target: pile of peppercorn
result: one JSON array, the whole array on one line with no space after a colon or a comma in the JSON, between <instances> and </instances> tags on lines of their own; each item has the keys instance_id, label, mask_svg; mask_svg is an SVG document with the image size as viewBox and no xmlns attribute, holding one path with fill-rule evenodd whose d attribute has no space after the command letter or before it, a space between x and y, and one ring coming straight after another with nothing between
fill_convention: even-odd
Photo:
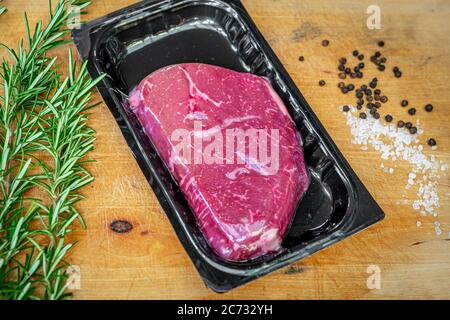
<instances>
[{"instance_id":1,"label":"pile of peppercorn","mask_svg":"<svg viewBox=\"0 0 450 320\"><path fill-rule=\"evenodd\" d=\"M338 87L344 95L355 90L356 104L357 110L361 110L365 107L373 118L378 119L381 117L380 110L383 104L386 104L389 100L387 96L382 94L381 90L378 86L378 78L374 77L368 84L363 84L357 88L353 83L346 84L342 81L338 82ZM338 76L340 80L353 79L362 79L364 76L363 70L365 66L364 60L365 56L356 49L352 52L352 56L357 59L356 65L350 66L347 57L340 57L338 67ZM380 51L376 51L370 57L370 61L375 65L378 71L384 72L386 68L387 59ZM409 121L400 120L396 123L398 128L406 128L412 134L416 134L419 130ZM394 76L399 79L403 74L396 65L393 69ZM384 117L385 122L391 123L395 118L387 112ZM408 116L416 116L417 109L413 107L408 109ZM426 112L431 112L433 108L432 104L427 104L424 108ZM362 110L358 116L362 119L367 119L367 113ZM431 138L426 141L431 146L436 146L436 140ZM329 47L330 41L324 39L321 43L323 47ZM407 107L410 103L405 99L400 102L402 107ZM349 105L344 105L342 110L345 112L351 111ZM379 47L384 47L385 42L381 40L377 43ZM323 87L327 84L324 80L320 80L319 85ZM303 62L305 57L300 55L299 61Z\"/></svg>"},{"instance_id":2,"label":"pile of peppercorn","mask_svg":"<svg viewBox=\"0 0 450 320\"><path fill-rule=\"evenodd\" d=\"M374 77L368 84L363 84L355 90L356 104L357 110L361 110L365 107L373 118L379 119L382 105L387 103L389 99L386 95L383 95L381 90L378 86L378 78ZM364 75L362 71L365 67L364 60L364 55L357 50L353 50L352 54L358 61L356 66L352 67L348 66L348 59L344 57L339 58L338 71L338 76L340 80L344 80L348 77L352 79L357 78L363 78ZM386 68L387 58L383 56L380 51L376 51L369 59L376 65L378 71L383 72ZM405 127L412 134L416 134L418 130L413 126L412 122L400 120L396 123L399 128ZM355 85L351 83L346 84L342 81L337 84L343 95L355 89ZM393 68L394 76L398 78L403 74L397 66ZM391 114L386 113L383 119L390 124L394 119ZM414 116L417 112L416 108L411 108L407 111L410 116ZM361 111L359 115L361 119L367 119L367 112ZM428 104L424 107L427 112L431 112L433 108L432 104ZM403 100L400 105L405 108L409 104L407 100ZM347 106L344 106L342 111L347 112L351 109ZM384 42L379 40L378 45L384 47ZM436 142L433 138L431 142L430 145Z\"/></svg>"}]
</instances>

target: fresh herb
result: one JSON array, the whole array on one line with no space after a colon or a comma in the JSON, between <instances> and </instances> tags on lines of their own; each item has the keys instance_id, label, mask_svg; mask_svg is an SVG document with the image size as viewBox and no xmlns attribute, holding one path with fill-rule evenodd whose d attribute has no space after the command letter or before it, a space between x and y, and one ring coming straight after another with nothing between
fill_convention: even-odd
<instances>
[{"instance_id":1,"label":"fresh herb","mask_svg":"<svg viewBox=\"0 0 450 320\"><path fill-rule=\"evenodd\" d=\"M46 56L49 50L67 42L64 37L68 32L66 24L73 14L72 5L81 10L88 5L89 1L69 0L60 0L53 10L50 2L50 21L45 28L40 20L32 33L25 14L26 33L26 46L22 40L16 50L4 46L11 56L12 62L3 61L0 67L0 77L3 89L0 98L0 186L1 190L0 211L0 299L61 299L69 297L67 264L63 258L74 244L66 239L77 219L84 226L83 219L75 206L82 198L78 190L94 180L84 166L86 153L93 148L94 132L87 124L88 116L86 112L90 107L91 91L100 79L90 80L85 63L78 68L69 51L69 75L65 79L57 70L56 58ZM29 198L28 189L41 189L46 193L38 198Z\"/></svg>"},{"instance_id":2,"label":"fresh herb","mask_svg":"<svg viewBox=\"0 0 450 320\"><path fill-rule=\"evenodd\" d=\"M7 11L6 7L2 6L0 6L0 15L1 15ZM3 1L1 0L0 0L1 3Z\"/></svg>"}]
</instances>

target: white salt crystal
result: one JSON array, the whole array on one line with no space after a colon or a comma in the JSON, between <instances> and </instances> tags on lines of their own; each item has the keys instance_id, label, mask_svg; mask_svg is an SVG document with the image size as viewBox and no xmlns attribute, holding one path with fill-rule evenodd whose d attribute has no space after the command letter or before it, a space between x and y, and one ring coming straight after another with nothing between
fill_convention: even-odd
<instances>
[{"instance_id":1,"label":"white salt crystal","mask_svg":"<svg viewBox=\"0 0 450 320\"><path fill-rule=\"evenodd\" d=\"M382 160L393 161L397 161L402 159L410 164L410 168L405 187L405 190L417 185L417 198L413 200L412 207L423 215L437 216L437 210L440 206L437 181L439 178L438 172L448 170L448 164L438 161L434 155L428 155L424 153L424 147L420 144L419 137L423 132L420 126L420 122L416 120L416 126L418 129L417 135L411 135L406 129L398 128L392 124L386 124L370 116L365 119L361 119L352 113L357 109L351 107L352 112L344 113L351 131L353 144L357 144L367 149L369 146L378 151ZM382 161L380 167L384 172L394 173L393 167L387 168ZM401 196L405 199L405 193ZM441 233L440 226L437 226ZM434 146L432 150L437 149Z\"/></svg>"},{"instance_id":2,"label":"white salt crystal","mask_svg":"<svg viewBox=\"0 0 450 320\"><path fill-rule=\"evenodd\" d=\"M438 234L438 236L442 234L442 230L439 226L435 226L435 231L437 236Z\"/></svg>"}]
</instances>

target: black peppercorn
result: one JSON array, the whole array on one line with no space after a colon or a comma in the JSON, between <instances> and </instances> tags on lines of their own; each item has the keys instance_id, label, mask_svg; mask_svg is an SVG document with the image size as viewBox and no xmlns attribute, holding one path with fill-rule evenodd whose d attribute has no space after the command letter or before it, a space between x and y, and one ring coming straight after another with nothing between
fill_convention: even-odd
<instances>
[{"instance_id":1,"label":"black peppercorn","mask_svg":"<svg viewBox=\"0 0 450 320\"><path fill-rule=\"evenodd\" d=\"M349 89L349 91L355 90L353 89L355 88L353 84L348 84L347 88Z\"/></svg>"},{"instance_id":2,"label":"black peppercorn","mask_svg":"<svg viewBox=\"0 0 450 320\"><path fill-rule=\"evenodd\" d=\"M405 125L404 121L400 120L399 120L397 124L397 125L399 128L403 128Z\"/></svg>"},{"instance_id":3,"label":"black peppercorn","mask_svg":"<svg viewBox=\"0 0 450 320\"><path fill-rule=\"evenodd\" d=\"M358 104L356 108L359 110L363 109L362 108L362 105L360 105Z\"/></svg>"},{"instance_id":4,"label":"black peppercorn","mask_svg":"<svg viewBox=\"0 0 450 320\"><path fill-rule=\"evenodd\" d=\"M385 117L385 120L388 122L392 122L393 121L393 117L389 114L388 113Z\"/></svg>"},{"instance_id":5,"label":"black peppercorn","mask_svg":"<svg viewBox=\"0 0 450 320\"><path fill-rule=\"evenodd\" d=\"M323 46L326 47L329 45L329 40L323 40L322 43Z\"/></svg>"},{"instance_id":6,"label":"black peppercorn","mask_svg":"<svg viewBox=\"0 0 450 320\"><path fill-rule=\"evenodd\" d=\"M425 109L427 112L431 112L433 109L433 105L429 104L427 104L426 106L425 104Z\"/></svg>"},{"instance_id":7,"label":"black peppercorn","mask_svg":"<svg viewBox=\"0 0 450 320\"><path fill-rule=\"evenodd\" d=\"M319 83L320 86L325 86L326 82L324 80L320 80Z\"/></svg>"},{"instance_id":8,"label":"black peppercorn","mask_svg":"<svg viewBox=\"0 0 450 320\"><path fill-rule=\"evenodd\" d=\"M381 56L381 52L377 51L376 51L374 55L377 59L378 58Z\"/></svg>"},{"instance_id":9,"label":"black peppercorn","mask_svg":"<svg viewBox=\"0 0 450 320\"><path fill-rule=\"evenodd\" d=\"M416 114L416 109L415 108L411 108L408 110L408 114L412 116Z\"/></svg>"},{"instance_id":10,"label":"black peppercorn","mask_svg":"<svg viewBox=\"0 0 450 320\"><path fill-rule=\"evenodd\" d=\"M356 97L360 99L363 97L363 93L361 91L357 91L356 93Z\"/></svg>"},{"instance_id":11,"label":"black peppercorn","mask_svg":"<svg viewBox=\"0 0 450 320\"><path fill-rule=\"evenodd\" d=\"M431 138L427 140L427 144L430 146L435 146L437 143L435 139Z\"/></svg>"},{"instance_id":12,"label":"black peppercorn","mask_svg":"<svg viewBox=\"0 0 450 320\"><path fill-rule=\"evenodd\" d=\"M299 61L303 62L304 60L304 56L300 56L299 59Z\"/></svg>"},{"instance_id":13,"label":"black peppercorn","mask_svg":"<svg viewBox=\"0 0 450 320\"><path fill-rule=\"evenodd\" d=\"M375 95L380 95L381 94L381 90L379 89L375 89L374 92Z\"/></svg>"},{"instance_id":14,"label":"black peppercorn","mask_svg":"<svg viewBox=\"0 0 450 320\"><path fill-rule=\"evenodd\" d=\"M344 57L343 57L339 59L340 64L346 64L347 63L347 59Z\"/></svg>"},{"instance_id":15,"label":"black peppercorn","mask_svg":"<svg viewBox=\"0 0 450 320\"><path fill-rule=\"evenodd\" d=\"M339 88L344 88L345 87L345 83L343 82L339 82L338 85Z\"/></svg>"},{"instance_id":16,"label":"black peppercorn","mask_svg":"<svg viewBox=\"0 0 450 320\"><path fill-rule=\"evenodd\" d=\"M379 65L378 68L379 71L384 71L385 70L385 66L383 65Z\"/></svg>"},{"instance_id":17,"label":"black peppercorn","mask_svg":"<svg viewBox=\"0 0 450 320\"><path fill-rule=\"evenodd\" d=\"M371 81L373 82L370 82L369 86L373 89L377 87L377 83L375 81Z\"/></svg>"},{"instance_id":18,"label":"black peppercorn","mask_svg":"<svg viewBox=\"0 0 450 320\"><path fill-rule=\"evenodd\" d=\"M348 105L344 105L343 107L343 111L346 112L348 112L350 109Z\"/></svg>"},{"instance_id":19,"label":"black peppercorn","mask_svg":"<svg viewBox=\"0 0 450 320\"><path fill-rule=\"evenodd\" d=\"M412 123L410 122L406 122L405 125L406 128L409 129L412 127Z\"/></svg>"},{"instance_id":20,"label":"black peppercorn","mask_svg":"<svg viewBox=\"0 0 450 320\"><path fill-rule=\"evenodd\" d=\"M361 69L365 67L365 64L362 62L358 64L358 67Z\"/></svg>"},{"instance_id":21,"label":"black peppercorn","mask_svg":"<svg viewBox=\"0 0 450 320\"><path fill-rule=\"evenodd\" d=\"M388 99L386 96L382 96L381 95L380 100L382 103L385 103L389 100Z\"/></svg>"},{"instance_id":22,"label":"black peppercorn","mask_svg":"<svg viewBox=\"0 0 450 320\"><path fill-rule=\"evenodd\" d=\"M345 71L345 65L344 64L340 64L338 67L338 70L341 71Z\"/></svg>"},{"instance_id":23,"label":"black peppercorn","mask_svg":"<svg viewBox=\"0 0 450 320\"><path fill-rule=\"evenodd\" d=\"M358 58L360 61L364 60L364 56L365 55L361 54L359 56L358 54Z\"/></svg>"},{"instance_id":24,"label":"black peppercorn","mask_svg":"<svg viewBox=\"0 0 450 320\"><path fill-rule=\"evenodd\" d=\"M401 102L401 106L404 107L408 106L409 102L408 104L408 100L404 99L406 100L402 100Z\"/></svg>"},{"instance_id":25,"label":"black peppercorn","mask_svg":"<svg viewBox=\"0 0 450 320\"><path fill-rule=\"evenodd\" d=\"M384 47L385 44L384 41L380 40L378 43L379 48L380 47Z\"/></svg>"},{"instance_id":26,"label":"black peppercorn","mask_svg":"<svg viewBox=\"0 0 450 320\"><path fill-rule=\"evenodd\" d=\"M380 108L381 107L381 103L379 102L375 102L374 104L376 108Z\"/></svg>"},{"instance_id":27,"label":"black peppercorn","mask_svg":"<svg viewBox=\"0 0 450 320\"><path fill-rule=\"evenodd\" d=\"M363 113L360 113L359 117L362 119L366 119L367 117L366 113L362 112Z\"/></svg>"},{"instance_id":28,"label":"black peppercorn","mask_svg":"<svg viewBox=\"0 0 450 320\"><path fill-rule=\"evenodd\" d=\"M346 74L344 72L340 72L342 73L338 73L340 74L338 75L340 79L346 79Z\"/></svg>"},{"instance_id":29,"label":"black peppercorn","mask_svg":"<svg viewBox=\"0 0 450 320\"><path fill-rule=\"evenodd\" d=\"M352 56L356 56L355 57L359 55L359 51L358 50L354 50L352 54L354 55Z\"/></svg>"},{"instance_id":30,"label":"black peppercorn","mask_svg":"<svg viewBox=\"0 0 450 320\"><path fill-rule=\"evenodd\" d=\"M411 134L416 134L417 132L417 128L415 127L411 127L409 130Z\"/></svg>"}]
</instances>

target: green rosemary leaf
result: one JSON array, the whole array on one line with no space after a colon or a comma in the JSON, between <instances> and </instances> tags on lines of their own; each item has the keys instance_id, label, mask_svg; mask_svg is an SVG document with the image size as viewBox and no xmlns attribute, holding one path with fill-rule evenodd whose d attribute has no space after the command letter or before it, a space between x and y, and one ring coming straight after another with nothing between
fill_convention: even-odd
<instances>
[{"instance_id":1,"label":"green rosemary leaf","mask_svg":"<svg viewBox=\"0 0 450 320\"><path fill-rule=\"evenodd\" d=\"M14 49L1 44L12 58L12 62L3 61L0 65L0 154L0 299L63 299L69 297L65 257L75 243L66 241L65 236L72 231L74 222L78 220L84 229L85 222L75 205L84 197L77 193L79 189L92 182L93 178L84 166L91 161L84 159L87 153L93 149L94 131L87 125L88 115L84 112L93 106L90 102L91 92L100 79L90 80L85 63L78 68L69 50L69 75L65 78L57 71L59 66L56 59L48 57L48 51L68 41L64 38L68 31L66 27L67 19L73 16L72 5L82 10L91 2L76 0L59 0L53 10L49 1L50 20L46 26L40 20L32 29L25 13L26 38ZM47 196L36 198L24 196L30 188L41 189Z\"/></svg>"}]
</instances>

